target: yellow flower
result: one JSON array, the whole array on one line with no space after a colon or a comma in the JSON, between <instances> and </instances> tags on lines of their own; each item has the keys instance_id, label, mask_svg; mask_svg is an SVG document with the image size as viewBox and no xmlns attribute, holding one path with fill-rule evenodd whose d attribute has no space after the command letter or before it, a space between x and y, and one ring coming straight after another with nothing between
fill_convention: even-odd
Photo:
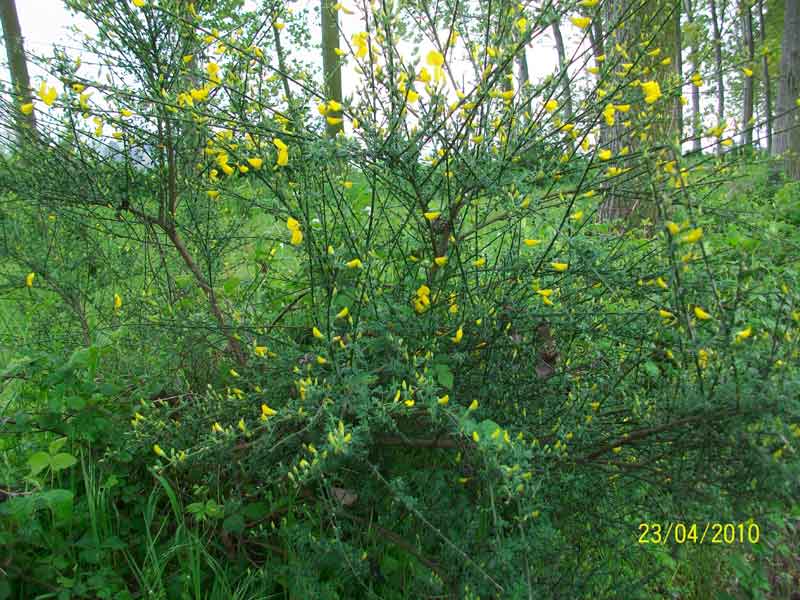
<instances>
[{"instance_id":1,"label":"yellow flower","mask_svg":"<svg viewBox=\"0 0 800 600\"><path fill-rule=\"evenodd\" d=\"M676 236L679 232L681 227L677 224L671 221L667 221L665 224L666 227L672 236Z\"/></svg>"},{"instance_id":2,"label":"yellow flower","mask_svg":"<svg viewBox=\"0 0 800 600\"><path fill-rule=\"evenodd\" d=\"M299 222L295 219L290 216L287 220L286 225L292 234L290 243L293 245L298 245L302 243L303 237Z\"/></svg>"},{"instance_id":3,"label":"yellow flower","mask_svg":"<svg viewBox=\"0 0 800 600\"><path fill-rule=\"evenodd\" d=\"M473 400L468 408L469 411L472 411L477 410L478 406L478 402L477 399L473 399Z\"/></svg>"},{"instance_id":4,"label":"yellow flower","mask_svg":"<svg viewBox=\"0 0 800 600\"><path fill-rule=\"evenodd\" d=\"M541 240L537 239L525 239L523 240L526 246L532 247L537 245L541 243Z\"/></svg>"},{"instance_id":5,"label":"yellow flower","mask_svg":"<svg viewBox=\"0 0 800 600\"><path fill-rule=\"evenodd\" d=\"M114 308L115 310L119 310L122 306L122 299L120 295L116 293L114 295Z\"/></svg>"},{"instance_id":6,"label":"yellow flower","mask_svg":"<svg viewBox=\"0 0 800 600\"><path fill-rule=\"evenodd\" d=\"M622 169L618 167L614 166L607 168L607 175L610 177L614 177L622 173Z\"/></svg>"},{"instance_id":7,"label":"yellow flower","mask_svg":"<svg viewBox=\"0 0 800 600\"><path fill-rule=\"evenodd\" d=\"M446 394L445 395L439 398L438 397L437 403L440 405L447 405L449 402L449 396L450 395Z\"/></svg>"},{"instance_id":8,"label":"yellow flower","mask_svg":"<svg viewBox=\"0 0 800 600\"><path fill-rule=\"evenodd\" d=\"M551 265L553 269L559 272L563 272L567 270L569 266L568 263L554 262L552 262Z\"/></svg>"},{"instance_id":9,"label":"yellow flower","mask_svg":"<svg viewBox=\"0 0 800 600\"><path fill-rule=\"evenodd\" d=\"M694 85L699 88L703 86L703 80L700 74L696 72L692 75L691 80L693 84Z\"/></svg>"},{"instance_id":10,"label":"yellow flower","mask_svg":"<svg viewBox=\"0 0 800 600\"><path fill-rule=\"evenodd\" d=\"M551 99L546 102L544 106L546 111L550 113L554 112L558 107L558 103L555 99Z\"/></svg>"},{"instance_id":11,"label":"yellow flower","mask_svg":"<svg viewBox=\"0 0 800 600\"><path fill-rule=\"evenodd\" d=\"M744 340L750 337L752 333L752 327L748 325L748 327L736 333L735 338L736 343L740 343Z\"/></svg>"},{"instance_id":12,"label":"yellow flower","mask_svg":"<svg viewBox=\"0 0 800 600\"><path fill-rule=\"evenodd\" d=\"M318 355L316 359L316 360L319 365L323 365L327 363L328 362L327 359L320 355Z\"/></svg>"},{"instance_id":13,"label":"yellow flower","mask_svg":"<svg viewBox=\"0 0 800 600\"><path fill-rule=\"evenodd\" d=\"M745 67L741 69L743 70L742 71L746 77L752 77L753 75L753 71L750 69L746 67Z\"/></svg>"},{"instance_id":14,"label":"yellow flower","mask_svg":"<svg viewBox=\"0 0 800 600\"><path fill-rule=\"evenodd\" d=\"M35 273L33 272L32 272L27 275L25 279L27 288L28 287L32 287L34 282L35 277Z\"/></svg>"},{"instance_id":15,"label":"yellow flower","mask_svg":"<svg viewBox=\"0 0 800 600\"><path fill-rule=\"evenodd\" d=\"M47 106L51 106L57 98L57 90L53 87L47 87L45 82L42 83L39 89L38 95Z\"/></svg>"},{"instance_id":16,"label":"yellow flower","mask_svg":"<svg viewBox=\"0 0 800 600\"><path fill-rule=\"evenodd\" d=\"M246 426L244 421L241 417L237 424L237 426L241 431L246 432Z\"/></svg>"},{"instance_id":17,"label":"yellow flower","mask_svg":"<svg viewBox=\"0 0 800 600\"><path fill-rule=\"evenodd\" d=\"M700 368L704 370L707 366L709 357L709 352L703 348L698 351L698 363Z\"/></svg>"},{"instance_id":18,"label":"yellow flower","mask_svg":"<svg viewBox=\"0 0 800 600\"><path fill-rule=\"evenodd\" d=\"M256 345L254 348L254 352L257 356L262 357L266 357L267 353L267 347L265 346L260 346Z\"/></svg>"},{"instance_id":19,"label":"yellow flower","mask_svg":"<svg viewBox=\"0 0 800 600\"><path fill-rule=\"evenodd\" d=\"M230 369L229 372L232 377L236 378L240 377L239 373L233 369Z\"/></svg>"},{"instance_id":20,"label":"yellow flower","mask_svg":"<svg viewBox=\"0 0 800 600\"><path fill-rule=\"evenodd\" d=\"M581 210L574 212L569 218L575 221L580 220L583 216L584 212Z\"/></svg>"},{"instance_id":21,"label":"yellow flower","mask_svg":"<svg viewBox=\"0 0 800 600\"><path fill-rule=\"evenodd\" d=\"M659 276L656 280L657 285L663 289L668 289L668 285L663 278Z\"/></svg>"},{"instance_id":22,"label":"yellow flower","mask_svg":"<svg viewBox=\"0 0 800 600\"><path fill-rule=\"evenodd\" d=\"M336 315L336 319L341 319L346 318L349 314L349 307L343 307Z\"/></svg>"},{"instance_id":23,"label":"yellow flower","mask_svg":"<svg viewBox=\"0 0 800 600\"><path fill-rule=\"evenodd\" d=\"M342 181L342 186L346 189L352 189L353 185L353 182L351 181Z\"/></svg>"},{"instance_id":24,"label":"yellow flower","mask_svg":"<svg viewBox=\"0 0 800 600\"><path fill-rule=\"evenodd\" d=\"M700 307L695 305L694 309L694 313L698 319L703 320L708 320L712 318L711 315L704 310Z\"/></svg>"},{"instance_id":25,"label":"yellow flower","mask_svg":"<svg viewBox=\"0 0 800 600\"><path fill-rule=\"evenodd\" d=\"M700 240L703 234L703 228L695 228L681 238L681 241L687 243L694 243Z\"/></svg>"},{"instance_id":26,"label":"yellow flower","mask_svg":"<svg viewBox=\"0 0 800 600\"><path fill-rule=\"evenodd\" d=\"M278 412L271 408L266 404L262 403L261 408L261 419L264 420L268 417L276 415Z\"/></svg>"},{"instance_id":27,"label":"yellow flower","mask_svg":"<svg viewBox=\"0 0 800 600\"><path fill-rule=\"evenodd\" d=\"M612 151L609 149L603 149L598 152L598 156L602 161L606 161L612 158Z\"/></svg>"},{"instance_id":28,"label":"yellow flower","mask_svg":"<svg viewBox=\"0 0 800 600\"><path fill-rule=\"evenodd\" d=\"M288 163L288 148L284 142L279 138L275 137L277 138L273 138L273 143L278 150L277 165L280 166L286 166Z\"/></svg>"},{"instance_id":29,"label":"yellow flower","mask_svg":"<svg viewBox=\"0 0 800 600\"><path fill-rule=\"evenodd\" d=\"M312 328L312 333L315 338L320 339L324 339L324 336L319 329L315 326L313 327Z\"/></svg>"},{"instance_id":30,"label":"yellow flower","mask_svg":"<svg viewBox=\"0 0 800 600\"><path fill-rule=\"evenodd\" d=\"M139 8L144 8L142 7L146 6L146 0L132 0L133 5Z\"/></svg>"},{"instance_id":31,"label":"yellow flower","mask_svg":"<svg viewBox=\"0 0 800 600\"><path fill-rule=\"evenodd\" d=\"M285 28L285 23L276 21L273 25L274 28L279 31Z\"/></svg>"},{"instance_id":32,"label":"yellow flower","mask_svg":"<svg viewBox=\"0 0 800 600\"><path fill-rule=\"evenodd\" d=\"M478 432L477 431L473 431L472 436L473 441L477 443L480 441L480 437Z\"/></svg>"},{"instance_id":33,"label":"yellow flower","mask_svg":"<svg viewBox=\"0 0 800 600\"><path fill-rule=\"evenodd\" d=\"M34 107L33 103L25 103L20 106L20 111L25 115L29 115L33 112L34 108Z\"/></svg>"},{"instance_id":34,"label":"yellow flower","mask_svg":"<svg viewBox=\"0 0 800 600\"><path fill-rule=\"evenodd\" d=\"M583 7L587 8L591 8L598 4L599 0L581 0L578 4Z\"/></svg>"},{"instance_id":35,"label":"yellow flower","mask_svg":"<svg viewBox=\"0 0 800 600\"><path fill-rule=\"evenodd\" d=\"M410 408L414 406L415 402L413 399L410 398L404 401L405 406L409 407Z\"/></svg>"},{"instance_id":36,"label":"yellow flower","mask_svg":"<svg viewBox=\"0 0 800 600\"><path fill-rule=\"evenodd\" d=\"M424 217L429 221L433 221L435 220L440 216L441 212L439 211L429 211L431 212L426 212L424 213Z\"/></svg>"},{"instance_id":37,"label":"yellow flower","mask_svg":"<svg viewBox=\"0 0 800 600\"><path fill-rule=\"evenodd\" d=\"M485 265L486 261L485 257L481 257L472 262L475 267L481 267Z\"/></svg>"},{"instance_id":38,"label":"yellow flower","mask_svg":"<svg viewBox=\"0 0 800 600\"><path fill-rule=\"evenodd\" d=\"M326 120L328 124L333 125L337 125L342 123L343 122L343 118L339 117L326 116Z\"/></svg>"},{"instance_id":39,"label":"yellow flower","mask_svg":"<svg viewBox=\"0 0 800 600\"><path fill-rule=\"evenodd\" d=\"M451 338L451 341L455 344L456 344L460 343L463 337L463 327L459 327L455 334L455 336Z\"/></svg>"},{"instance_id":40,"label":"yellow flower","mask_svg":"<svg viewBox=\"0 0 800 600\"><path fill-rule=\"evenodd\" d=\"M261 168L263 164L263 159L259 158L248 158L247 161L251 167L252 167L257 170Z\"/></svg>"},{"instance_id":41,"label":"yellow flower","mask_svg":"<svg viewBox=\"0 0 800 600\"><path fill-rule=\"evenodd\" d=\"M224 431L220 424L218 422L214 422L212 426L212 431L216 433L221 433Z\"/></svg>"},{"instance_id":42,"label":"yellow flower","mask_svg":"<svg viewBox=\"0 0 800 600\"><path fill-rule=\"evenodd\" d=\"M445 256L442 256L434 258L434 261L436 265L442 267L446 265L448 260L449 259Z\"/></svg>"},{"instance_id":43,"label":"yellow flower","mask_svg":"<svg viewBox=\"0 0 800 600\"><path fill-rule=\"evenodd\" d=\"M426 61L429 66L440 67L444 64L444 57L441 53L436 50L432 50L427 54Z\"/></svg>"},{"instance_id":44,"label":"yellow flower","mask_svg":"<svg viewBox=\"0 0 800 600\"><path fill-rule=\"evenodd\" d=\"M216 190L207 190L206 195L213 200L216 200L220 195L220 191Z\"/></svg>"},{"instance_id":45,"label":"yellow flower","mask_svg":"<svg viewBox=\"0 0 800 600\"><path fill-rule=\"evenodd\" d=\"M527 20L525 17L521 17L516 21L516 25L519 31L523 34L527 27Z\"/></svg>"},{"instance_id":46,"label":"yellow flower","mask_svg":"<svg viewBox=\"0 0 800 600\"><path fill-rule=\"evenodd\" d=\"M362 262L359 258L355 258L345 263L347 267L353 269L358 268L362 268L363 264Z\"/></svg>"},{"instance_id":47,"label":"yellow flower","mask_svg":"<svg viewBox=\"0 0 800 600\"><path fill-rule=\"evenodd\" d=\"M591 23L591 19L587 17L571 17L570 20L574 25L580 29L584 30L584 29L588 28Z\"/></svg>"},{"instance_id":48,"label":"yellow flower","mask_svg":"<svg viewBox=\"0 0 800 600\"><path fill-rule=\"evenodd\" d=\"M660 87L658 82L654 81L649 81L641 83L642 90L645 96L644 100L647 104L651 104L658 100L662 96L661 92Z\"/></svg>"},{"instance_id":49,"label":"yellow flower","mask_svg":"<svg viewBox=\"0 0 800 600\"><path fill-rule=\"evenodd\" d=\"M658 312L661 317L667 319L671 319L675 317L672 313L668 311L663 309L659 309Z\"/></svg>"},{"instance_id":50,"label":"yellow flower","mask_svg":"<svg viewBox=\"0 0 800 600\"><path fill-rule=\"evenodd\" d=\"M153 445L153 450L156 455L160 457L166 458L166 454L158 444Z\"/></svg>"}]
</instances>

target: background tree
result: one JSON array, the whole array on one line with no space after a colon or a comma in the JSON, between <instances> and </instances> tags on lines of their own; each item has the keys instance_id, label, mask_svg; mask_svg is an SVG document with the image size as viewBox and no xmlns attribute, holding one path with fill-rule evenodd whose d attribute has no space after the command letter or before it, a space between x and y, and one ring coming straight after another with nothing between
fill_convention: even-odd
<instances>
[{"instance_id":1,"label":"background tree","mask_svg":"<svg viewBox=\"0 0 800 600\"><path fill-rule=\"evenodd\" d=\"M761 63L761 73L763 84L764 110L766 133L766 149L768 154L772 154L773 134L772 82L770 76L768 36L765 15L765 0L758 0L757 4L758 8L761 49L762 58Z\"/></svg>"},{"instance_id":2,"label":"background tree","mask_svg":"<svg viewBox=\"0 0 800 600\"><path fill-rule=\"evenodd\" d=\"M36 132L36 125L35 116L32 111L24 110L20 107L32 104L32 96L23 39L16 8L15 0L0 0L0 20L2 24L3 36L11 79L13 94L12 98L18 112L17 119L17 133L19 144L23 142L26 137Z\"/></svg>"},{"instance_id":3,"label":"background tree","mask_svg":"<svg viewBox=\"0 0 800 600\"><path fill-rule=\"evenodd\" d=\"M723 64L723 48L721 32L721 20L724 21L726 2L722 6L722 13L718 16L717 0L709 0L713 35L712 40L714 51L714 69L716 85L715 93L717 100L717 111L716 109L717 124L723 123L725 119L725 86ZM717 152L721 153L723 149L721 145L717 141Z\"/></svg>"},{"instance_id":4,"label":"background tree","mask_svg":"<svg viewBox=\"0 0 800 600\"><path fill-rule=\"evenodd\" d=\"M785 172L791 179L800 180L800 129L797 118L797 99L800 95L800 0L785 0L783 19L784 24L781 51L780 71L776 107L775 127L773 151L777 155L783 157Z\"/></svg>"},{"instance_id":5,"label":"background tree","mask_svg":"<svg viewBox=\"0 0 800 600\"><path fill-rule=\"evenodd\" d=\"M745 60L744 65L740 70L743 74L742 121L742 143L748 147L752 147L753 139L754 115L754 92L753 71L755 55L755 44L754 40L752 11L750 1L744 0L739 5L739 9L741 22L742 42Z\"/></svg>"},{"instance_id":6,"label":"background tree","mask_svg":"<svg viewBox=\"0 0 800 600\"><path fill-rule=\"evenodd\" d=\"M320 0L321 29L322 37L322 56L323 62L322 71L326 101L332 100L340 105L343 101L342 88L341 62L339 57L336 53L339 48L339 33L338 10L332 0ZM328 109L325 117L328 136L333 137L343 129L341 108Z\"/></svg>"}]
</instances>

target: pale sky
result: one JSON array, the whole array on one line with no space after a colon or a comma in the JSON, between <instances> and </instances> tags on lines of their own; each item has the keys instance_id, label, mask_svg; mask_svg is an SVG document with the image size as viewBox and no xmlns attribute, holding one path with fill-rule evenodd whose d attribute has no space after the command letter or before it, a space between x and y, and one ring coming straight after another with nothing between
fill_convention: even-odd
<instances>
[{"instance_id":1,"label":"pale sky","mask_svg":"<svg viewBox=\"0 0 800 600\"><path fill-rule=\"evenodd\" d=\"M80 35L95 33L93 25L69 12L64 6L62 0L16 0L20 23L27 51L34 54L49 55L53 44L66 46L70 55L76 56L80 45L70 27L78 26ZM552 36L549 30L527 52L531 78L534 82L553 72L557 65L557 57ZM581 34L565 20L562 26L568 58L580 41ZM340 22L345 40L361 29L361 22L357 15L349 16L340 13ZM313 62L321 62L319 50L304 49L297 52L298 57ZM309 29L313 43L319 44L319 25L312 11L310 17ZM33 85L36 89L44 73L34 65L29 64ZM9 78L5 65L5 53L0 54L0 79L7 82ZM298 8L307 3L317 6L319 0L301 0L292 4ZM357 77L352 72L343 78L345 83L356 81ZM419 56L424 57L429 48L420 48ZM400 47L403 54L412 49ZM247 4L254 5L256 0L248 0ZM346 96L354 90L344 89ZM352 0L345 0L345 4L352 4ZM353 62L349 61L349 68L353 69Z\"/></svg>"},{"instance_id":2,"label":"pale sky","mask_svg":"<svg viewBox=\"0 0 800 600\"><path fill-rule=\"evenodd\" d=\"M64 6L62 0L16 0L21 28L27 51L36 54L48 55L53 44L63 45L75 50L79 47L74 34L68 29L73 26L79 26L81 34L94 33L94 26L70 13ZM557 63L557 59L552 38L548 35L542 42L528 51L531 78L535 80L552 72ZM344 35L348 40L351 34L359 30L360 21L354 16L341 15L340 19ZM319 23L308 23L314 42L318 43ZM44 74L31 64L31 75L34 83ZM304 58L313 60L320 56L318 51L302 52ZM565 24L564 28L569 46L569 39L575 37L575 32L570 32L570 26ZM8 76L6 69L0 69L0 77L7 82ZM1 63L6 63L4 54ZM345 81L352 80L346 76Z\"/></svg>"}]
</instances>

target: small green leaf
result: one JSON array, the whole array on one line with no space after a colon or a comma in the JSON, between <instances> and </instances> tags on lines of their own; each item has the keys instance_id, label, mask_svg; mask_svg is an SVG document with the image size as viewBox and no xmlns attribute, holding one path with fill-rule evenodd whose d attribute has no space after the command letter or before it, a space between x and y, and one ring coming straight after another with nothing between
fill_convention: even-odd
<instances>
[{"instance_id":1,"label":"small green leaf","mask_svg":"<svg viewBox=\"0 0 800 600\"><path fill-rule=\"evenodd\" d=\"M53 471L56 472L70 467L77 463L77 459L72 455L68 453L58 453L50 458L50 464Z\"/></svg>"},{"instance_id":2,"label":"small green leaf","mask_svg":"<svg viewBox=\"0 0 800 600\"><path fill-rule=\"evenodd\" d=\"M238 534L244 531L245 527L245 522L244 517L240 514L235 514L226 518L223 522L223 529L228 532Z\"/></svg>"},{"instance_id":3,"label":"small green leaf","mask_svg":"<svg viewBox=\"0 0 800 600\"><path fill-rule=\"evenodd\" d=\"M447 389L452 389L454 381L454 376L452 372L447 365L443 364L437 364L433 367L436 374L437 379L440 384Z\"/></svg>"},{"instance_id":4,"label":"small green leaf","mask_svg":"<svg viewBox=\"0 0 800 600\"><path fill-rule=\"evenodd\" d=\"M39 452L35 453L28 458L28 465L31 471L31 475L35 476L42 471L50 466L50 456L47 452Z\"/></svg>"},{"instance_id":5,"label":"small green leaf","mask_svg":"<svg viewBox=\"0 0 800 600\"><path fill-rule=\"evenodd\" d=\"M658 377L660 375L660 371L658 367L653 361L648 361L644 363L644 368L648 375L654 378Z\"/></svg>"},{"instance_id":6,"label":"small green leaf","mask_svg":"<svg viewBox=\"0 0 800 600\"><path fill-rule=\"evenodd\" d=\"M53 455L57 454L60 449L61 449L68 439L67 437L61 437L51 442L49 446L49 454Z\"/></svg>"}]
</instances>

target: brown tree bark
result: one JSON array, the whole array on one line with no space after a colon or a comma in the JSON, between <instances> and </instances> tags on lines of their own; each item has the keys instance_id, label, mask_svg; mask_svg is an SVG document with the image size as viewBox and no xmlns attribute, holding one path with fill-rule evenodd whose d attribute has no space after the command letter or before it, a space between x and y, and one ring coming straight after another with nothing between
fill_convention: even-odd
<instances>
[{"instance_id":1,"label":"brown tree bark","mask_svg":"<svg viewBox=\"0 0 800 600\"><path fill-rule=\"evenodd\" d=\"M681 3L677 2L675 8L673 18L675 44L674 59L673 63L678 82L683 82L683 61L682 56L683 44L681 22ZM675 99L673 109L674 115L675 127L678 133L678 145L683 140L683 105L680 97Z\"/></svg>"},{"instance_id":2,"label":"brown tree bark","mask_svg":"<svg viewBox=\"0 0 800 600\"><path fill-rule=\"evenodd\" d=\"M700 104L700 90L697 86L691 85L692 112L692 150L696 152L700 152L702 148L702 120ZM691 65L694 73L699 73L701 68L700 59L700 52L697 45L693 45L690 52ZM694 24L694 11L690 0L684 0L684 4L689 24Z\"/></svg>"},{"instance_id":3,"label":"brown tree bark","mask_svg":"<svg viewBox=\"0 0 800 600\"><path fill-rule=\"evenodd\" d=\"M775 155L783 155L785 172L791 179L800 180L800 122L796 100L800 95L800 0L785 0L784 23L780 69L780 75L777 100L773 151Z\"/></svg>"},{"instance_id":4,"label":"brown tree bark","mask_svg":"<svg viewBox=\"0 0 800 600\"><path fill-rule=\"evenodd\" d=\"M768 153L772 153L773 135L773 122L771 88L771 82L769 70L768 57L766 52L762 52L762 76L764 92L764 105L766 129L766 144ZM764 0L758 1L760 36L762 49L766 49L766 29L764 13Z\"/></svg>"},{"instance_id":5,"label":"brown tree bark","mask_svg":"<svg viewBox=\"0 0 800 600\"><path fill-rule=\"evenodd\" d=\"M20 110L20 105L32 102L32 97L22 35L17 12L14 0L0 0L0 21L2 21L3 37L6 49L14 97L13 102L17 117L17 133L19 145L23 143L27 135L36 133L35 115L32 111L29 115L24 115Z\"/></svg>"},{"instance_id":6,"label":"brown tree bark","mask_svg":"<svg viewBox=\"0 0 800 600\"><path fill-rule=\"evenodd\" d=\"M752 147L753 135L753 125L754 99L753 78L744 75L742 117L743 124L742 139L743 146ZM754 53L753 26L752 13L749 2L744 0L740 3L742 34L743 32L743 43L748 59L748 67L752 67L754 59Z\"/></svg>"},{"instance_id":7,"label":"brown tree bark","mask_svg":"<svg viewBox=\"0 0 800 600\"><path fill-rule=\"evenodd\" d=\"M324 88L327 100L333 100L342 104L342 82L340 62L335 50L339 44L339 28L337 11L333 8L334 4L333 0L321 0L320 6L321 20ZM343 130L343 123L333 124L326 122L327 135L332 138L336 136L338 132ZM330 111L327 116L334 118L341 118L341 111Z\"/></svg>"},{"instance_id":8,"label":"brown tree bark","mask_svg":"<svg viewBox=\"0 0 800 600\"><path fill-rule=\"evenodd\" d=\"M552 29L556 45L559 64L559 77L561 81L564 98L565 114L567 122L572 121L573 115L572 98L571 93L564 42L560 28L559 20L555 20L552 24Z\"/></svg>"},{"instance_id":9,"label":"brown tree bark","mask_svg":"<svg viewBox=\"0 0 800 600\"><path fill-rule=\"evenodd\" d=\"M721 41L720 20L717 13L716 0L711 0L710 3L712 22L715 63L715 72L717 88L717 113L718 123L723 122L725 112L724 107L725 87L722 66L722 52ZM717 142L717 152L721 154L722 146Z\"/></svg>"}]
</instances>

